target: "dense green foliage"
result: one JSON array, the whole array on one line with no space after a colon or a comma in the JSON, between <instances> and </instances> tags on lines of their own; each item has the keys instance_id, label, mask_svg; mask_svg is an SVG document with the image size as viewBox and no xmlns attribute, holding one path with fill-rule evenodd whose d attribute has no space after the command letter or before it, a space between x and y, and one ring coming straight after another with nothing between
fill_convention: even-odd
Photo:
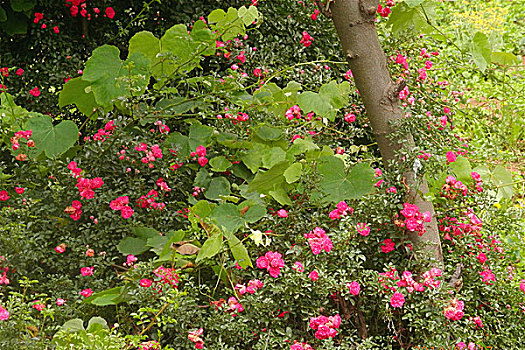
<instances>
[{"instance_id":1,"label":"dense green foliage","mask_svg":"<svg viewBox=\"0 0 525 350\"><path fill-rule=\"evenodd\" d=\"M523 192L515 185L523 180L492 161L505 159L518 163L523 147L523 121L518 111L522 106L523 67L519 63L523 3L470 4L471 11L490 12L491 6L508 9L508 18L486 22L464 20L465 12L455 4L408 0L394 6L388 20L380 16L377 25L393 76L407 81L406 95L400 95L407 117L394 126L400 135L413 134L417 147L402 149L404 162L385 171L364 110L329 19L310 17L316 6L294 1L260 1L256 7L236 1L114 3L115 18L103 16L105 4L86 4L92 19L71 15L70 8L47 1L13 1L1 28L10 37L0 43L1 65L9 67L9 75L3 74L0 110L0 303L0 348L57 349L207 349L308 349L306 342L316 349L387 349L466 344L516 349L524 340L523 238L525 234ZM410 211L404 174L409 168L427 178L442 236L444 261L438 272L423 261L416 261L407 234L412 216L423 226L424 214ZM337 315L342 319L327 326L338 334L324 337L312 318ZM13 16L26 16L29 26L14 31L7 22ZM47 31L32 20L35 12L43 13ZM482 98L495 101L497 108L478 104ZM97 19L92 10L98 5L102 11ZM505 157L488 149L497 146ZM41 94L29 91L39 86Z\"/></svg>"}]
</instances>

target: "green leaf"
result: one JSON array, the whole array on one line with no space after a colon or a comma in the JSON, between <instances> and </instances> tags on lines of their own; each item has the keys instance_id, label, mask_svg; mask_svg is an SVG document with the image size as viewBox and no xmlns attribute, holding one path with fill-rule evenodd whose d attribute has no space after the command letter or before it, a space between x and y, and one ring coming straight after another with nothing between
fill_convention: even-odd
<instances>
[{"instance_id":1,"label":"green leaf","mask_svg":"<svg viewBox=\"0 0 525 350\"><path fill-rule=\"evenodd\" d=\"M213 127L205 126L199 123L195 123L191 125L189 135L189 146L192 151L195 151L198 146L201 145L205 147L209 146L211 142L211 137L213 134Z\"/></svg>"},{"instance_id":2,"label":"green leaf","mask_svg":"<svg viewBox=\"0 0 525 350\"><path fill-rule=\"evenodd\" d=\"M18 12L29 11L33 9L36 5L36 0L11 0L11 7L14 11Z\"/></svg>"},{"instance_id":3,"label":"green leaf","mask_svg":"<svg viewBox=\"0 0 525 350\"><path fill-rule=\"evenodd\" d=\"M166 234L166 235L168 239L163 248L159 256L160 261L161 260L173 255L174 251L171 246L172 246L172 243L180 242L184 240L186 233L185 231L179 230L177 231L171 231Z\"/></svg>"},{"instance_id":4,"label":"green leaf","mask_svg":"<svg viewBox=\"0 0 525 350\"><path fill-rule=\"evenodd\" d=\"M393 7L387 23L387 27L391 27L394 35L399 36L403 33L419 34L421 32L432 32L432 27L427 22L425 14L429 17L430 21L434 17L435 13L434 9L435 5L433 1L424 1L414 7L409 6L407 2L400 3ZM419 0L415 0L409 4L415 4ZM419 5L423 7L425 12L422 11Z\"/></svg>"},{"instance_id":5,"label":"green leaf","mask_svg":"<svg viewBox=\"0 0 525 350\"><path fill-rule=\"evenodd\" d=\"M240 203L237 207L241 209L245 208L248 204L249 208L244 214L244 219L249 223L254 223L260 220L267 212L265 207L261 205L253 204L249 203L245 202Z\"/></svg>"},{"instance_id":6,"label":"green leaf","mask_svg":"<svg viewBox=\"0 0 525 350\"><path fill-rule=\"evenodd\" d=\"M117 301L122 295L124 292L124 287L120 286L102 291L94 294L87 298L83 300L83 303L97 305L97 306L116 305L120 301Z\"/></svg>"},{"instance_id":7,"label":"green leaf","mask_svg":"<svg viewBox=\"0 0 525 350\"><path fill-rule=\"evenodd\" d=\"M253 173L257 172L262 162L262 157L263 153L260 151L264 150L261 148L257 148L249 151L243 155L241 159L248 169Z\"/></svg>"},{"instance_id":8,"label":"green leaf","mask_svg":"<svg viewBox=\"0 0 525 350\"><path fill-rule=\"evenodd\" d=\"M211 181L211 177L206 169L202 167L197 173L196 178L195 176L194 184L195 186L207 188Z\"/></svg>"},{"instance_id":9,"label":"green leaf","mask_svg":"<svg viewBox=\"0 0 525 350\"><path fill-rule=\"evenodd\" d=\"M217 10L213 10L208 16L208 22L211 23L217 23L221 22L225 19L226 15L226 13L224 10L220 9L215 9Z\"/></svg>"},{"instance_id":10,"label":"green leaf","mask_svg":"<svg viewBox=\"0 0 525 350\"><path fill-rule=\"evenodd\" d=\"M218 232L211 237L207 239L201 248L196 259L196 263L206 258L210 258L214 256L219 252L222 247L223 243L223 232Z\"/></svg>"},{"instance_id":11,"label":"green leaf","mask_svg":"<svg viewBox=\"0 0 525 350\"><path fill-rule=\"evenodd\" d=\"M284 176L284 171L289 167L290 163L286 161L281 163L277 164L269 170L265 171L258 171L256 175L253 180L249 183L248 190L249 192L256 191L260 193L264 193L273 189L277 185L285 181Z\"/></svg>"},{"instance_id":12,"label":"green leaf","mask_svg":"<svg viewBox=\"0 0 525 350\"><path fill-rule=\"evenodd\" d=\"M493 177L494 183L498 188L498 191L496 196L496 200L499 200L503 198L511 199L513 195L513 187L514 185L512 176L503 166L499 165L494 168L492 173Z\"/></svg>"},{"instance_id":13,"label":"green leaf","mask_svg":"<svg viewBox=\"0 0 525 350\"><path fill-rule=\"evenodd\" d=\"M457 177L462 183L467 184L472 181L472 177L471 175L472 169L469 161L464 157L460 155L461 156L458 156L456 161L450 164L450 166L454 172L454 173Z\"/></svg>"},{"instance_id":14,"label":"green leaf","mask_svg":"<svg viewBox=\"0 0 525 350\"><path fill-rule=\"evenodd\" d=\"M107 107L111 106L114 100L126 93L125 88L117 87L116 80L122 68L122 62L120 59L120 50L114 46L104 45L94 50L91 57L86 61L84 72L82 76L83 80L91 83L91 87L96 101L99 105Z\"/></svg>"},{"instance_id":15,"label":"green leaf","mask_svg":"<svg viewBox=\"0 0 525 350\"><path fill-rule=\"evenodd\" d=\"M225 232L225 235L228 240L229 245L233 255L235 259L240 266L244 268L249 267L247 266L253 267L249 254L246 248L242 242L232 233Z\"/></svg>"},{"instance_id":16,"label":"green leaf","mask_svg":"<svg viewBox=\"0 0 525 350\"><path fill-rule=\"evenodd\" d=\"M163 144L168 148L175 148L179 155L183 157L188 157L190 154L189 138L187 136L183 135L178 132L172 132L166 139Z\"/></svg>"},{"instance_id":17,"label":"green leaf","mask_svg":"<svg viewBox=\"0 0 525 350\"><path fill-rule=\"evenodd\" d=\"M292 205L292 203L288 195L286 190L283 186L283 184L278 184L274 186L273 190L268 191L269 196L270 195L278 202L282 205Z\"/></svg>"},{"instance_id":18,"label":"green leaf","mask_svg":"<svg viewBox=\"0 0 525 350\"><path fill-rule=\"evenodd\" d=\"M68 120L60 122L57 126L53 126L51 117L47 115L38 115L27 121L26 128L32 130L32 138L36 144L34 148L31 152L29 156L36 157L44 152L47 157L52 158L67 151L71 147L73 146L78 139L78 128L74 122Z\"/></svg>"},{"instance_id":19,"label":"green leaf","mask_svg":"<svg viewBox=\"0 0 525 350\"><path fill-rule=\"evenodd\" d=\"M319 95L323 97L328 99L333 109L340 109L347 105L349 100L349 96L351 89L349 82L345 81L339 84L335 81L332 81L320 87Z\"/></svg>"},{"instance_id":20,"label":"green leaf","mask_svg":"<svg viewBox=\"0 0 525 350\"><path fill-rule=\"evenodd\" d=\"M90 116L97 107L99 106L95 100L94 95L92 91L86 92L90 84L89 82L82 80L82 77L78 77L68 81L64 86L59 96L59 107L61 108L67 105L74 104L78 109L82 113L87 116Z\"/></svg>"},{"instance_id":21,"label":"green leaf","mask_svg":"<svg viewBox=\"0 0 525 350\"><path fill-rule=\"evenodd\" d=\"M4 21L0 21L1 27L5 30L6 34L11 36L19 34L27 34L28 23L27 25L28 20L27 16L25 16L23 12L13 12L11 8L6 8L7 15L7 19Z\"/></svg>"},{"instance_id":22,"label":"green leaf","mask_svg":"<svg viewBox=\"0 0 525 350\"><path fill-rule=\"evenodd\" d=\"M375 181L374 172L367 163L359 163L354 166L348 175L346 174L344 162L340 158L333 156L328 156L320 159L318 167L318 171L323 177L320 183L321 190L326 194L324 201L338 202L343 200L356 199L371 192Z\"/></svg>"},{"instance_id":23,"label":"green leaf","mask_svg":"<svg viewBox=\"0 0 525 350\"><path fill-rule=\"evenodd\" d=\"M219 157L215 157L210 160L210 166L213 168L210 170L217 172L224 172L233 164L224 156L217 156Z\"/></svg>"},{"instance_id":24,"label":"green leaf","mask_svg":"<svg viewBox=\"0 0 525 350\"><path fill-rule=\"evenodd\" d=\"M211 218L214 219L219 227L223 227L228 232L234 233L241 227L245 224L245 218L241 217L240 212L236 205L230 203L226 203L218 206L212 211Z\"/></svg>"},{"instance_id":25,"label":"green leaf","mask_svg":"<svg viewBox=\"0 0 525 350\"><path fill-rule=\"evenodd\" d=\"M266 150L263 155L262 160L262 164L264 168L268 168L269 169L273 167L273 166L286 160L286 153L282 148L278 147L273 147L273 148Z\"/></svg>"},{"instance_id":26,"label":"green leaf","mask_svg":"<svg viewBox=\"0 0 525 350\"><path fill-rule=\"evenodd\" d=\"M75 332L85 330L83 323L83 320L76 318L77 319L72 319L67 321L62 325L61 330L68 332Z\"/></svg>"},{"instance_id":27,"label":"green leaf","mask_svg":"<svg viewBox=\"0 0 525 350\"><path fill-rule=\"evenodd\" d=\"M120 296L120 294L106 294L104 295L98 296L91 301L90 303L97 306L101 306L116 305L119 303L118 300Z\"/></svg>"},{"instance_id":28,"label":"green leaf","mask_svg":"<svg viewBox=\"0 0 525 350\"><path fill-rule=\"evenodd\" d=\"M175 25L167 30L161 39L161 51L159 55L165 62L162 66L162 76L170 76L177 72L183 73L188 72L199 66L202 55L209 55L214 53L215 43L215 38L207 28L205 28L202 21L197 21L194 26L194 30L189 34L185 25L181 24ZM157 77L159 72L155 71Z\"/></svg>"},{"instance_id":29,"label":"green leaf","mask_svg":"<svg viewBox=\"0 0 525 350\"><path fill-rule=\"evenodd\" d=\"M281 130L264 125L260 127L259 127L255 133L255 134L263 140L268 141L276 141L281 139L282 138L282 134Z\"/></svg>"},{"instance_id":30,"label":"green leaf","mask_svg":"<svg viewBox=\"0 0 525 350\"><path fill-rule=\"evenodd\" d=\"M289 148L288 153L292 155L296 155L313 150L318 150L319 148L317 145L310 140L299 138L295 140L294 141L291 147Z\"/></svg>"},{"instance_id":31,"label":"green leaf","mask_svg":"<svg viewBox=\"0 0 525 350\"><path fill-rule=\"evenodd\" d=\"M492 54L491 47L488 38L484 33L480 32L476 32L472 39L471 46L471 51L472 57L477 66L483 71L484 71L491 62L491 58Z\"/></svg>"},{"instance_id":32,"label":"green leaf","mask_svg":"<svg viewBox=\"0 0 525 350\"><path fill-rule=\"evenodd\" d=\"M221 196L226 196L231 193L230 184L226 178L222 177L213 177L207 189L205 190L204 195L207 199L216 200L220 199Z\"/></svg>"},{"instance_id":33,"label":"green leaf","mask_svg":"<svg viewBox=\"0 0 525 350\"><path fill-rule=\"evenodd\" d=\"M89 332L93 332L96 325L103 329L109 329L107 322L104 318L99 317L95 316L97 317L93 317L89 320L87 330Z\"/></svg>"},{"instance_id":34,"label":"green leaf","mask_svg":"<svg viewBox=\"0 0 525 350\"><path fill-rule=\"evenodd\" d=\"M515 55L511 53L501 52L492 52L491 57L491 61L492 63L496 63L505 66L511 66L519 64L520 62L519 58Z\"/></svg>"},{"instance_id":35,"label":"green leaf","mask_svg":"<svg viewBox=\"0 0 525 350\"><path fill-rule=\"evenodd\" d=\"M254 204L245 201L237 206L230 203L223 204L215 207L210 217L215 220L218 226L223 228L228 232L234 233L248 222L253 223L261 219L266 214L266 210L264 206Z\"/></svg>"},{"instance_id":36,"label":"green leaf","mask_svg":"<svg viewBox=\"0 0 525 350\"><path fill-rule=\"evenodd\" d=\"M286 182L291 184L299 179L302 173L302 164L300 163L295 163L288 167L284 173L284 176L286 180Z\"/></svg>"},{"instance_id":37,"label":"green leaf","mask_svg":"<svg viewBox=\"0 0 525 350\"><path fill-rule=\"evenodd\" d=\"M155 253L160 254L160 253L168 240L167 236L157 235L156 236L148 239L147 238L146 247L151 248Z\"/></svg>"},{"instance_id":38,"label":"green leaf","mask_svg":"<svg viewBox=\"0 0 525 350\"><path fill-rule=\"evenodd\" d=\"M120 253L124 255L139 255L145 252L150 249L146 245L146 241L142 239L134 237L126 237L118 244L117 248Z\"/></svg>"},{"instance_id":39,"label":"green leaf","mask_svg":"<svg viewBox=\"0 0 525 350\"><path fill-rule=\"evenodd\" d=\"M146 240L159 236L159 232L155 229L146 227L132 227L131 230L134 235L139 238L146 241Z\"/></svg>"},{"instance_id":40,"label":"green leaf","mask_svg":"<svg viewBox=\"0 0 525 350\"><path fill-rule=\"evenodd\" d=\"M411 8L417 7L418 6L426 0L404 0L404 4L405 3Z\"/></svg>"},{"instance_id":41,"label":"green leaf","mask_svg":"<svg viewBox=\"0 0 525 350\"><path fill-rule=\"evenodd\" d=\"M117 85L119 87L124 91L128 91L132 88L135 96L139 96L145 92L150 80L150 72L149 68L150 64L150 59L145 55L139 52L136 52L129 55L129 57L123 64L118 76Z\"/></svg>"},{"instance_id":42,"label":"green leaf","mask_svg":"<svg viewBox=\"0 0 525 350\"><path fill-rule=\"evenodd\" d=\"M5 10L0 6L0 22L5 22L7 19L7 14Z\"/></svg>"},{"instance_id":43,"label":"green leaf","mask_svg":"<svg viewBox=\"0 0 525 350\"><path fill-rule=\"evenodd\" d=\"M248 26L254 22L259 16L258 10L255 6L251 6L247 9L245 6L241 6L238 11L238 15L242 20L245 26Z\"/></svg>"},{"instance_id":44,"label":"green leaf","mask_svg":"<svg viewBox=\"0 0 525 350\"><path fill-rule=\"evenodd\" d=\"M322 117L327 116L330 112L332 108L329 98L316 93L309 91L307 91L300 94L297 99L299 107L302 109L303 113L315 112L318 116Z\"/></svg>"},{"instance_id":45,"label":"green leaf","mask_svg":"<svg viewBox=\"0 0 525 350\"><path fill-rule=\"evenodd\" d=\"M160 52L161 48L160 44L160 40L154 36L151 32L147 31L142 31L137 33L130 39L129 44L129 50L128 59L134 53L141 53L150 59L151 65L152 70L155 71L161 68L157 67L160 65L159 60L156 56Z\"/></svg>"}]
</instances>

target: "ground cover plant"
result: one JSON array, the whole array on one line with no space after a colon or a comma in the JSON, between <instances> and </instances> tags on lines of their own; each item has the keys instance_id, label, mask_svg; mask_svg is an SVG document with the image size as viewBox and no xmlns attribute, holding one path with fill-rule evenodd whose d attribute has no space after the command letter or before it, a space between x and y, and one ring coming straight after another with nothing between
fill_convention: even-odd
<instances>
[{"instance_id":1,"label":"ground cover plant","mask_svg":"<svg viewBox=\"0 0 525 350\"><path fill-rule=\"evenodd\" d=\"M512 126L506 136L490 137L497 125L473 117L480 107L470 100L484 95L486 87L475 88L480 79L498 83L497 97L514 96L494 112L518 125L523 66L519 66L521 38L512 29L520 24L519 4L492 3L510 11L514 22L496 18L492 26L473 20L468 29L458 27L466 12L452 5L427 1L274 1L169 3L155 0L147 3L71 1L60 3L12 0L0 8L3 39L0 104L0 349L312 349L519 348L524 339L525 285L523 270L523 205L520 173L521 128ZM376 55L366 55L345 34L349 26L357 39L378 40ZM500 146L507 159L479 147L485 144ZM439 21L453 12L457 22L438 26ZM40 56L17 48L43 47ZM378 102L370 96L379 87L384 90ZM376 78L388 83L386 87L372 83ZM501 160L512 160L509 172Z\"/></svg>"}]
</instances>

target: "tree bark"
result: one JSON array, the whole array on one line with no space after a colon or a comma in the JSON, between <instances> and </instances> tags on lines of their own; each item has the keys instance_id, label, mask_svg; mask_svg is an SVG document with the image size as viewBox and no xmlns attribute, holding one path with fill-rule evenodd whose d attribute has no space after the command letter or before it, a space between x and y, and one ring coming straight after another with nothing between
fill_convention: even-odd
<instances>
[{"instance_id":1,"label":"tree bark","mask_svg":"<svg viewBox=\"0 0 525 350\"><path fill-rule=\"evenodd\" d=\"M361 96L376 139L384 164L387 169L402 161L397 153L403 144L414 145L412 134L396 138L392 138L393 128L391 123L404 117L401 109L398 95L405 85L394 84L387 66L387 58L380 44L375 25L376 12L379 0L333 0L330 4L330 12L344 52L354 76L355 82ZM434 208L432 203L423 199L420 195L429 191L425 178L417 178L412 170L405 174L406 183L409 187L409 200L418 206L421 212L429 211L432 216L432 222L427 225L425 234L420 237L417 233L409 232L408 236L412 242L416 251L416 256L422 264L430 259L430 265L442 265L443 258L440 238Z\"/></svg>"}]
</instances>

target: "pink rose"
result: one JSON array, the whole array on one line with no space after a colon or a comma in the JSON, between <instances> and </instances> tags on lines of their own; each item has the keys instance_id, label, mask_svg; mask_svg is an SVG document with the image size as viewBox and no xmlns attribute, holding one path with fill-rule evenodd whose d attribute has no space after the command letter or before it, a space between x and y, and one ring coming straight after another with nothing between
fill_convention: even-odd
<instances>
[{"instance_id":1,"label":"pink rose","mask_svg":"<svg viewBox=\"0 0 525 350\"><path fill-rule=\"evenodd\" d=\"M396 292L396 294L395 292L391 298L390 303L390 305L393 307L402 307L405 302L405 298L404 298L403 294Z\"/></svg>"},{"instance_id":2,"label":"pink rose","mask_svg":"<svg viewBox=\"0 0 525 350\"><path fill-rule=\"evenodd\" d=\"M314 270L310 272L308 276L311 280L315 282L316 281L318 280L319 276L317 271Z\"/></svg>"}]
</instances>

